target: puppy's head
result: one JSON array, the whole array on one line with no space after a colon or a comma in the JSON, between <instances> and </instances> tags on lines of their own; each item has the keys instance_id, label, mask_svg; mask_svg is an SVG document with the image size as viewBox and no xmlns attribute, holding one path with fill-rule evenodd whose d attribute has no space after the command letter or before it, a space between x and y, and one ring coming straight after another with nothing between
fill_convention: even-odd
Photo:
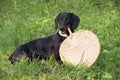
<instances>
[{"instance_id":1,"label":"puppy's head","mask_svg":"<svg viewBox=\"0 0 120 80\"><path fill-rule=\"evenodd\" d=\"M22 52L18 47L14 52L14 53L10 55L9 60L11 61L11 65L12 64L17 61L18 63L20 61L23 56L25 56L24 52Z\"/></svg>"},{"instance_id":2,"label":"puppy's head","mask_svg":"<svg viewBox=\"0 0 120 80\"><path fill-rule=\"evenodd\" d=\"M73 33L74 31L78 26L80 21L79 17L72 13L66 12L63 13L59 13L58 15L55 19L55 27L56 29L60 29L62 34L66 34L69 35L68 28L69 27Z\"/></svg>"}]
</instances>

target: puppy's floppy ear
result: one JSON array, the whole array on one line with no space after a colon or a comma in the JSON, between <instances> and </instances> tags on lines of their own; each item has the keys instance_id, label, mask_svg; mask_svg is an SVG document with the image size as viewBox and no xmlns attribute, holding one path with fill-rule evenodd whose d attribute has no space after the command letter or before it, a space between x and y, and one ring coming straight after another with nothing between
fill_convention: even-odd
<instances>
[{"instance_id":1,"label":"puppy's floppy ear","mask_svg":"<svg viewBox=\"0 0 120 80\"><path fill-rule=\"evenodd\" d=\"M57 17L55 19L55 29L59 28L58 27L59 16L62 14L60 12Z\"/></svg>"},{"instance_id":2,"label":"puppy's floppy ear","mask_svg":"<svg viewBox=\"0 0 120 80\"><path fill-rule=\"evenodd\" d=\"M72 28L73 30L77 28L79 24L80 20L79 17L72 13Z\"/></svg>"}]
</instances>

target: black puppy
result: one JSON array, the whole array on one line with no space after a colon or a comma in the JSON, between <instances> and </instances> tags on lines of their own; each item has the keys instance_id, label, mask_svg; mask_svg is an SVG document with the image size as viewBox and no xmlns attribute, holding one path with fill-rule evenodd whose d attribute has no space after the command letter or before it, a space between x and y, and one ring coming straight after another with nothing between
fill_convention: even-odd
<instances>
[{"instance_id":1,"label":"black puppy","mask_svg":"<svg viewBox=\"0 0 120 80\"><path fill-rule=\"evenodd\" d=\"M10 63L14 63L16 61L20 61L20 60L23 56L27 56L29 59L29 61L32 61L33 58L38 58L40 61L40 59L44 59L48 58L52 55L54 55L56 60L59 61L61 60L59 54L59 49L61 42L66 38L62 36L61 36L58 31L55 35L50 36L43 38L32 41L22 45L17 48L13 53L13 54L10 55L9 60L12 62ZM67 34L69 37L68 27L70 28L73 33L75 28L76 29L80 21L80 20L77 16L72 13L64 12L65 13L60 13L55 19L55 27L57 30L58 28L60 32L61 31L62 34Z\"/></svg>"}]
</instances>

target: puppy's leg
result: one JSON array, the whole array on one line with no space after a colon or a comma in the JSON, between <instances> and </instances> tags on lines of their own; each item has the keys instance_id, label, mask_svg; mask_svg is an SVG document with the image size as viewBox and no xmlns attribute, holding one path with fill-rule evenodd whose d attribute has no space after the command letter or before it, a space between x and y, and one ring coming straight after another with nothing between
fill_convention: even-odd
<instances>
[{"instance_id":1,"label":"puppy's leg","mask_svg":"<svg viewBox=\"0 0 120 80\"><path fill-rule=\"evenodd\" d=\"M59 57L59 53L57 53L54 55L56 60L59 64L63 63L61 60L60 55Z\"/></svg>"}]
</instances>

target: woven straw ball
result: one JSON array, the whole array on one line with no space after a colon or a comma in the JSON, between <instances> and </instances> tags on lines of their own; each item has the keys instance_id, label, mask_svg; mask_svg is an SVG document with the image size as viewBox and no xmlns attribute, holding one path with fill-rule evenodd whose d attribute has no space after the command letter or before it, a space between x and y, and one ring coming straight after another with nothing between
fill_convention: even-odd
<instances>
[{"instance_id":1,"label":"woven straw ball","mask_svg":"<svg viewBox=\"0 0 120 80\"><path fill-rule=\"evenodd\" d=\"M63 62L67 62L75 66L85 66L89 67L95 62L99 55L100 51L100 45L99 41L97 37L93 32L86 30L80 30L74 33L70 33L72 34L64 40L61 44L59 51L61 59Z\"/></svg>"}]
</instances>

